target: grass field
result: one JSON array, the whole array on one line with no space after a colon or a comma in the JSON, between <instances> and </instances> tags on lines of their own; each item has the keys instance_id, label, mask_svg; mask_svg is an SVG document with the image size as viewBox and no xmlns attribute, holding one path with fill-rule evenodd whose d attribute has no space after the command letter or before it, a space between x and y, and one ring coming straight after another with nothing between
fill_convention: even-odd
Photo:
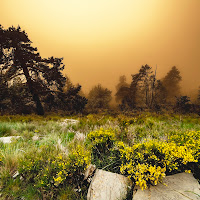
<instances>
[{"instance_id":1,"label":"grass field","mask_svg":"<svg viewBox=\"0 0 200 200\"><path fill-rule=\"evenodd\" d=\"M0 136L21 136L20 138L14 139L8 144L0 143L0 191L2 199L86 199L86 195L89 184L84 178L84 172L91 163L102 169L123 174L131 179L134 184L146 189L150 184L155 185L163 179L167 175L183 172L193 173L196 178L200 180L200 118L196 115L170 115L166 114L160 115L149 113L125 116L120 114L113 116L104 114L81 116L57 116L53 115L44 117L40 117L35 115L21 116L0 116Z\"/></svg>"}]
</instances>

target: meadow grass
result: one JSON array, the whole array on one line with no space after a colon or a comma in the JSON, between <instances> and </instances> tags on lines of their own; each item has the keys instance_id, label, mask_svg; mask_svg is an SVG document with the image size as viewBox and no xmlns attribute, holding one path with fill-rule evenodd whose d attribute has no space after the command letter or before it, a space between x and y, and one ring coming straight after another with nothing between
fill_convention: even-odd
<instances>
[{"instance_id":1,"label":"meadow grass","mask_svg":"<svg viewBox=\"0 0 200 200\"><path fill-rule=\"evenodd\" d=\"M82 199L86 199L86 196L89 183L85 180L83 175L85 170L90 163L94 164L98 167L112 172L121 173L129 177L134 183L142 188L146 188L150 184L157 184L165 175L190 170L194 173L196 178L199 178L199 158L200 146L199 142L200 136L200 118L196 115L172 115L166 114L160 115L149 113L137 115L133 113L129 115L119 115L113 116L106 114L92 114L85 116L60 116L52 115L43 117L34 115L22 116L0 116L0 136L21 136L21 138L13 140L11 144L6 144L0 143L0 188L1 198L6 199ZM78 120L77 123L63 123L66 118ZM169 156L170 148L174 149L173 159L169 162ZM76 134L83 134L85 139L77 139ZM140 177L148 176L145 182ZM160 175L155 177L155 172ZM144 169L139 171L139 168Z\"/></svg>"}]
</instances>

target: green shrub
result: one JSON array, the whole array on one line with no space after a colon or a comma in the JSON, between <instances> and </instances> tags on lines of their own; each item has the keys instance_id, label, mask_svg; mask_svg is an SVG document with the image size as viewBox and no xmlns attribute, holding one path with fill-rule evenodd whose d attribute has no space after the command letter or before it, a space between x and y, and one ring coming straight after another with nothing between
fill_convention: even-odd
<instances>
[{"instance_id":1,"label":"green shrub","mask_svg":"<svg viewBox=\"0 0 200 200\"><path fill-rule=\"evenodd\" d=\"M50 146L40 146L39 150L37 148L27 153L25 153L23 158L19 160L19 165L18 170L20 174L24 180L24 184L31 185L35 190L39 190L41 195L47 199L56 198L66 185L71 185L74 187L78 187L83 179L82 175L85 170L91 161L90 154L84 147L80 145L76 145L70 151L69 155L61 154L54 148Z\"/></svg>"}]
</instances>

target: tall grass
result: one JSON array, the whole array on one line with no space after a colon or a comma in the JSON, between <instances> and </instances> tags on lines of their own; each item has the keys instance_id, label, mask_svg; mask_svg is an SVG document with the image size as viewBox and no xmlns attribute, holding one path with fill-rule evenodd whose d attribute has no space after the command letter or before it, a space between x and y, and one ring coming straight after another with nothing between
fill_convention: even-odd
<instances>
[{"instance_id":1,"label":"tall grass","mask_svg":"<svg viewBox=\"0 0 200 200\"><path fill-rule=\"evenodd\" d=\"M58 199L85 199L86 197L88 184L83 181L83 174L77 174L76 181L72 179L66 180L65 185L50 191L41 186L37 188L29 181L21 179L20 175L15 178L12 177L19 169L20 160L25 161L25 156L32 156L32 152L36 152L33 156L37 161L43 148L48 148L52 150L43 154L42 160L42 165L37 166L53 166L49 160L57 159L57 154L60 154L67 158L71 151L74 153L72 157L70 157L73 167L76 166L74 162L82 163L84 160L78 160L73 156L77 155L76 148L81 149L82 153L91 151L92 163L103 169L120 173L120 166L122 163L117 147L115 146L115 142L122 142L126 145L132 147L133 145L143 143L149 140L168 141L169 136L180 136L189 131L200 131L200 118L195 115L171 115L165 114L161 115L146 113L138 115L119 115L115 117L108 115L102 115L72 116L80 122L76 124L68 124L62 123L65 118L72 118L70 117L57 116L53 115L43 117L34 115L22 116L0 116L0 136L22 136L17 140L13 140L12 144L6 144L0 143L0 192L3 199L48 199L54 193ZM87 135L102 129L103 130L110 130L116 136L112 138L112 146L110 142L109 134L107 133L109 140L101 144L95 144L92 148L92 143L87 137ZM79 141L74 139L77 132L86 136L86 141ZM39 178L35 180L47 180L42 178L45 174L43 170L38 169ZM104 132L102 132L102 139L106 137ZM64 160L61 162L65 163L68 161ZM28 167L31 163L26 163ZM199 163L195 168L199 168ZM71 169L76 171L76 167ZM36 138L33 141L33 135ZM30 174L26 171L28 177ZM81 158L84 159L83 153Z\"/></svg>"}]
</instances>

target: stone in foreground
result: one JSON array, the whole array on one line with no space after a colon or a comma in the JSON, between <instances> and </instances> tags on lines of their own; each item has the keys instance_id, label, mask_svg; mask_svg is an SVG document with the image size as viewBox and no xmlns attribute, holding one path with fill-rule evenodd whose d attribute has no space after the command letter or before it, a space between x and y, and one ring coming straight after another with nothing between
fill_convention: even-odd
<instances>
[{"instance_id":1,"label":"stone in foreground","mask_svg":"<svg viewBox=\"0 0 200 200\"><path fill-rule=\"evenodd\" d=\"M0 141L4 143L4 144L9 143L13 142L11 141L17 139L18 139L22 136L9 136L7 137L0 137Z\"/></svg>"},{"instance_id":2,"label":"stone in foreground","mask_svg":"<svg viewBox=\"0 0 200 200\"><path fill-rule=\"evenodd\" d=\"M94 176L89 188L87 196L87 200L121 200L125 199L126 195L127 195L128 187L132 186L131 185L131 181L130 183L129 179L124 176L114 173L109 172L102 170L97 169Z\"/></svg>"},{"instance_id":3,"label":"stone in foreground","mask_svg":"<svg viewBox=\"0 0 200 200\"><path fill-rule=\"evenodd\" d=\"M200 200L200 186L198 182L193 176L192 174L186 173L181 173L179 174L172 175L164 178L163 183L160 183L156 186L150 186L150 188L146 190L143 190L139 189L136 191L134 191L133 198L133 200Z\"/></svg>"}]
</instances>

